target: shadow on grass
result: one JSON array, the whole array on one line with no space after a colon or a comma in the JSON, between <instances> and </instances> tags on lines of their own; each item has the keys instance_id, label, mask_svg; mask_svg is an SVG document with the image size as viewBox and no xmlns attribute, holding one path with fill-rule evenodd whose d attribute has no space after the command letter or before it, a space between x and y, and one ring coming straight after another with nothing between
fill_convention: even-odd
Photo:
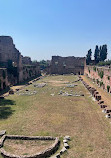
<instances>
[{"instance_id":1,"label":"shadow on grass","mask_svg":"<svg viewBox=\"0 0 111 158\"><path fill-rule=\"evenodd\" d=\"M0 99L0 106L11 105L15 105L15 101L8 99Z\"/></svg>"},{"instance_id":2,"label":"shadow on grass","mask_svg":"<svg viewBox=\"0 0 111 158\"><path fill-rule=\"evenodd\" d=\"M11 110L13 109L9 106L11 105L15 105L15 101L7 99L2 99L4 100L0 100L0 119L6 119L11 115L13 114L14 110Z\"/></svg>"}]
</instances>

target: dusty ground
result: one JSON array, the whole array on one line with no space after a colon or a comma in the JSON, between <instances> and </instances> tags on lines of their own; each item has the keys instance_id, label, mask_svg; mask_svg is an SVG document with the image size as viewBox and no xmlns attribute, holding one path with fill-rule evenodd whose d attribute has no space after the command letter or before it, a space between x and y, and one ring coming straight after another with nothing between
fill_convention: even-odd
<instances>
[{"instance_id":1,"label":"dusty ground","mask_svg":"<svg viewBox=\"0 0 111 158\"><path fill-rule=\"evenodd\" d=\"M7 139L4 144L4 147L7 152L10 152L16 155L26 155L37 154L35 153L40 152L46 149L51 146L54 142L55 141L40 141L34 140L36 141L26 140L11 140Z\"/></svg>"},{"instance_id":2,"label":"dusty ground","mask_svg":"<svg viewBox=\"0 0 111 158\"><path fill-rule=\"evenodd\" d=\"M71 135L70 148L61 158L111 158L111 125L109 120L105 118L104 114L101 111L97 103L92 100L92 98L87 90L80 81L75 83L75 84L79 85L73 88L66 88L66 84L61 83L57 81L66 82L72 82L77 80L77 76L49 76L45 78L36 83L45 82L48 84L42 88L36 88L32 85L26 87L26 89L31 90L36 90L38 94L30 96L24 96L16 94L8 96L5 101L0 103L0 130L6 129L8 134L25 135L40 135L44 136L45 135L58 136L62 138L66 135ZM73 91L73 93L82 93L86 96L77 97L67 96L62 96L57 94L61 91L60 90L69 92ZM110 96L106 94L106 102L108 97L110 102ZM52 81L56 81L56 85L52 85ZM59 83L62 86L58 86ZM55 96L51 96L52 93Z\"/></svg>"}]
</instances>

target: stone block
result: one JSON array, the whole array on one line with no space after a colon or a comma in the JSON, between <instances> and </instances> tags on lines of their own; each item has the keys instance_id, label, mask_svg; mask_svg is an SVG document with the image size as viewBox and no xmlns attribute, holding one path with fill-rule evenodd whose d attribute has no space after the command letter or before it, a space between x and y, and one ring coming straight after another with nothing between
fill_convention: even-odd
<instances>
[{"instance_id":1,"label":"stone block","mask_svg":"<svg viewBox=\"0 0 111 158\"><path fill-rule=\"evenodd\" d=\"M14 94L14 90L10 89L12 90L9 90L9 94Z\"/></svg>"},{"instance_id":2,"label":"stone block","mask_svg":"<svg viewBox=\"0 0 111 158\"><path fill-rule=\"evenodd\" d=\"M106 108L107 106L108 105L101 104L100 107L102 108Z\"/></svg>"}]
</instances>

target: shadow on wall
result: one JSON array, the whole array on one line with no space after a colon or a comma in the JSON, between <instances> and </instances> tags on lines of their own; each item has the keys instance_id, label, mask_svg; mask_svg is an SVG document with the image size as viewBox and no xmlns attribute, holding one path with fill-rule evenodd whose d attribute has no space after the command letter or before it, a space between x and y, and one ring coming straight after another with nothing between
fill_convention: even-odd
<instances>
[{"instance_id":1,"label":"shadow on wall","mask_svg":"<svg viewBox=\"0 0 111 158\"><path fill-rule=\"evenodd\" d=\"M15 105L15 101L11 100L3 99L4 100L0 100L0 119L7 119L9 116L13 114L14 110L13 111L11 107L9 106L14 105Z\"/></svg>"}]
</instances>

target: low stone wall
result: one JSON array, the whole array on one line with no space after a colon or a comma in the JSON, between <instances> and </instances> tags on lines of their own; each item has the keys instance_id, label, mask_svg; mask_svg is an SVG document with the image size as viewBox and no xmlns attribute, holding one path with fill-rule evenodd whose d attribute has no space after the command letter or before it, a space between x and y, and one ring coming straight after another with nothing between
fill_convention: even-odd
<instances>
[{"instance_id":1,"label":"low stone wall","mask_svg":"<svg viewBox=\"0 0 111 158\"><path fill-rule=\"evenodd\" d=\"M111 68L103 66L104 67L92 66L88 66L88 64L85 68L85 75L87 75L89 77L101 87L109 92L111 92Z\"/></svg>"},{"instance_id":2,"label":"low stone wall","mask_svg":"<svg viewBox=\"0 0 111 158\"><path fill-rule=\"evenodd\" d=\"M81 81L90 93L91 93L92 97L96 98L94 99L98 102L98 106L99 104L100 108L104 109L101 111L107 114L106 115L105 117L107 118L111 118L111 111L110 106L108 109L108 107L105 103L104 105L104 100L101 100L102 98L98 91L93 87L90 87L79 75L79 77Z\"/></svg>"},{"instance_id":3,"label":"low stone wall","mask_svg":"<svg viewBox=\"0 0 111 158\"><path fill-rule=\"evenodd\" d=\"M1 150L1 154L3 157L10 158L36 158L34 157L39 158L45 158L50 156L54 153L56 152L59 147L60 143L59 138L56 137L56 138L48 136L44 137L36 136L21 136L15 135L17 136L13 135L4 135L1 139L0 143L0 147L4 146L3 145L5 140L8 139L13 139L17 140L15 139L19 140L17 139L22 140L47 140L45 141L50 140L55 140L55 142L47 149L41 152L31 155L24 155L22 156L11 154L8 152L7 152L2 148L0 150Z\"/></svg>"}]
</instances>

